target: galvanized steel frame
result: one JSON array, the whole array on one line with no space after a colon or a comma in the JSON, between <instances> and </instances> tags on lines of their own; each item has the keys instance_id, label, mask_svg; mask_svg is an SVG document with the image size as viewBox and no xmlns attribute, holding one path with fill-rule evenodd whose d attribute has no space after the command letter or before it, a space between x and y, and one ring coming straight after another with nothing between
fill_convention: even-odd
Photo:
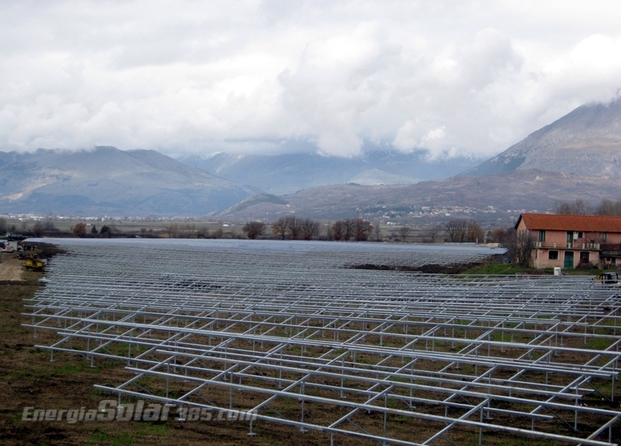
<instances>
[{"instance_id":1,"label":"galvanized steel frame","mask_svg":"<svg viewBox=\"0 0 621 446\"><path fill-rule=\"evenodd\" d=\"M432 263L469 262L490 254L486 251L454 249L438 252L425 248L393 249L367 245L286 243L258 244L225 242L89 241L55 240L70 252L51 261L48 284L28 305L32 329L58 331L59 341L43 348L55 352L79 353L94 365L99 358L123 360L134 377L116 387L96 386L121 396L150 398L171 404L211 409L230 408L257 413L257 420L294 425L302 431L318 428L331 436L348 435L390 444L454 444L456 432L473 431L483 441L491 431L573 444L610 445L619 418L617 382L621 323L619 291L584 277L447 276L388 270L349 269L351 265L413 266ZM405 434L403 427L425 422L425 435ZM587 433L580 421L587 418L599 423ZM256 402L251 404L236 395L252 396Z\"/></svg>"}]
</instances>

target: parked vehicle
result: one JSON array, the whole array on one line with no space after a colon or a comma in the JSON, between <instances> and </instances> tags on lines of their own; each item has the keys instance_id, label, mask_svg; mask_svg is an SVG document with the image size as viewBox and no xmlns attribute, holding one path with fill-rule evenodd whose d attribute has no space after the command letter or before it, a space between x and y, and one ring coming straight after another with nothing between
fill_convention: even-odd
<instances>
[{"instance_id":1,"label":"parked vehicle","mask_svg":"<svg viewBox=\"0 0 621 446\"><path fill-rule=\"evenodd\" d=\"M605 285L614 285L618 286L619 284L618 277L618 273L616 272L606 272L596 276L596 280L600 281Z\"/></svg>"},{"instance_id":2,"label":"parked vehicle","mask_svg":"<svg viewBox=\"0 0 621 446\"><path fill-rule=\"evenodd\" d=\"M38 258L37 254L32 254L25 260L24 265L24 267L28 269L32 269L36 271L40 271L43 270L45 264L42 260Z\"/></svg>"},{"instance_id":3,"label":"parked vehicle","mask_svg":"<svg viewBox=\"0 0 621 446\"><path fill-rule=\"evenodd\" d=\"M2 241L1 243L0 241L0 245L2 252L11 253L15 252L15 246L9 242L7 241Z\"/></svg>"}]
</instances>

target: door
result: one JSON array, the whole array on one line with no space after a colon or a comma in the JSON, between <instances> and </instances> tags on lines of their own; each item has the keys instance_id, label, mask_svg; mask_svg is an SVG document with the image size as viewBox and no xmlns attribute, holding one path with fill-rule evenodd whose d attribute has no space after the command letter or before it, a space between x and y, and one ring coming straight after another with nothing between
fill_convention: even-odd
<instances>
[{"instance_id":1,"label":"door","mask_svg":"<svg viewBox=\"0 0 621 446\"><path fill-rule=\"evenodd\" d=\"M574 265L574 252L572 251L567 251L565 252L564 263L564 268L567 269L573 269Z\"/></svg>"}]
</instances>

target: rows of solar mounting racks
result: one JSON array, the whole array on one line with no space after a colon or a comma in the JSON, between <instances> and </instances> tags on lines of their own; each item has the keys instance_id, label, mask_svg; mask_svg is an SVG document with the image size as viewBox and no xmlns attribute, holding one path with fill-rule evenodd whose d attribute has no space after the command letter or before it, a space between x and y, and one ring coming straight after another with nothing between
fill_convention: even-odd
<instances>
[{"instance_id":1,"label":"rows of solar mounting racks","mask_svg":"<svg viewBox=\"0 0 621 446\"><path fill-rule=\"evenodd\" d=\"M451 257L465 263L489 255L491 251L471 249L434 250L415 248L392 250L376 245L330 244L334 246L272 242L259 250L256 245L202 241L188 242L124 241L88 242L57 240L69 252L52 259L47 272L49 282L26 306L33 330L57 330L59 341L45 349L82 354L93 365L108 358L124 361L131 378L115 387L96 386L124 398L141 397L186 406L256 411L257 419L248 423L251 435L257 422L271 421L291 425L302 431L319 428L333 441L343 434L391 444L456 444L473 437L492 444L507 435L562 444L610 444L618 437L619 395L617 384L621 324L619 291L585 277L436 275L388 270L361 270L342 267L350 264L414 265L448 262Z\"/></svg>"}]
</instances>

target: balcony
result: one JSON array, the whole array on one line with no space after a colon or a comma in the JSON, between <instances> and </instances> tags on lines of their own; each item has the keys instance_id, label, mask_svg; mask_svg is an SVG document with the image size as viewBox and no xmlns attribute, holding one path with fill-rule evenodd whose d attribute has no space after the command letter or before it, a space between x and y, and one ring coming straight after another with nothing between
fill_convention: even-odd
<instances>
[{"instance_id":1,"label":"balcony","mask_svg":"<svg viewBox=\"0 0 621 446\"><path fill-rule=\"evenodd\" d=\"M574 243L574 247L584 250L600 250L600 244L598 243Z\"/></svg>"},{"instance_id":2,"label":"balcony","mask_svg":"<svg viewBox=\"0 0 621 446\"><path fill-rule=\"evenodd\" d=\"M600 257L621 257L621 244L601 244L600 247L601 252L600 253Z\"/></svg>"},{"instance_id":3,"label":"balcony","mask_svg":"<svg viewBox=\"0 0 621 446\"><path fill-rule=\"evenodd\" d=\"M584 243L580 241L577 241L561 243L541 241L532 241L532 248L553 249L569 249L589 251L596 251L600 250L602 245L598 243ZM619 251L621 252L621 245L613 245L619 247Z\"/></svg>"}]
</instances>

